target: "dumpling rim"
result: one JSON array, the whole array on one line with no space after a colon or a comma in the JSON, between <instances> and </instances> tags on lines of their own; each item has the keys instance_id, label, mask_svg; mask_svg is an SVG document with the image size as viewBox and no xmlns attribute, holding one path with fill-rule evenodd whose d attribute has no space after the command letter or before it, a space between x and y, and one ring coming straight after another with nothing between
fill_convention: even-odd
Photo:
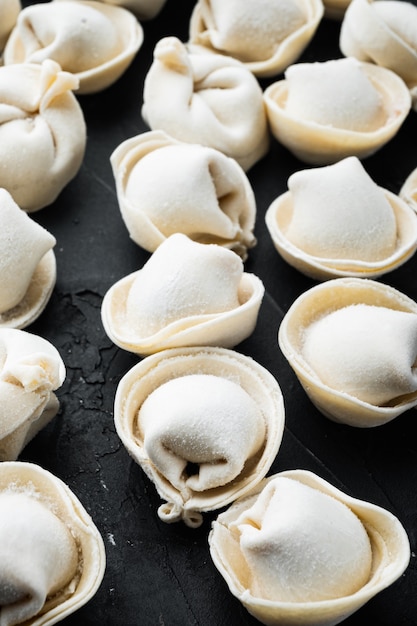
<instances>
[{"instance_id":1,"label":"dumpling rim","mask_svg":"<svg viewBox=\"0 0 417 626\"><path fill-rule=\"evenodd\" d=\"M284 78L269 85L264 92L265 107L272 135L301 161L315 165L323 165L330 164L349 156L364 158L373 154L395 136L411 110L411 94L403 79L389 69L366 62L359 62L368 77L383 97L387 114L387 124L371 132L362 132L343 129L302 119L291 114L284 109L288 90L288 81Z\"/></svg>"},{"instance_id":2,"label":"dumpling rim","mask_svg":"<svg viewBox=\"0 0 417 626\"><path fill-rule=\"evenodd\" d=\"M113 24L121 23L118 29L122 36L124 47L120 53L111 59L87 70L73 73L79 82L78 86L73 92L78 95L97 93L107 88L119 79L131 63L142 45L144 37L143 28L132 12L122 7L97 0L52 0L53 3L66 2L76 2L90 6L94 9L107 15ZM19 42L17 26L11 32L4 51L4 64L6 65L22 62L29 63L24 59L16 62L15 48ZM63 71L67 71L64 66Z\"/></svg>"},{"instance_id":3,"label":"dumpling rim","mask_svg":"<svg viewBox=\"0 0 417 626\"><path fill-rule=\"evenodd\" d=\"M250 613L263 623L272 626L280 624L303 626L332 626L339 623L356 611L374 596L397 580L408 566L411 554L408 536L399 519L391 512L375 504L350 496L309 470L295 469L281 472L265 478L245 496L239 499L213 521L209 537L210 555L216 567L225 580L231 593L241 602ZM228 534L228 524L233 522L249 506L248 502L255 498L269 482L279 476L294 479L336 498L355 512L364 524L370 538L374 560L374 570L370 581L354 594L340 598L325 601L292 603L266 600L253 596L240 580L240 571L234 568L223 548L230 541L232 551L233 544Z\"/></svg>"},{"instance_id":4,"label":"dumpling rim","mask_svg":"<svg viewBox=\"0 0 417 626\"><path fill-rule=\"evenodd\" d=\"M397 403L390 406L378 406L361 400L349 394L330 387L321 381L302 356L301 346L302 336L307 326L328 311L334 311L349 305L361 303L417 314L417 303L407 296L391 286L368 278L345 277L333 279L312 287L298 297L289 308L282 321L278 330L278 346L287 360L312 403L324 416L333 421L360 428L370 428L385 424L404 412L417 406L417 392L402 397Z\"/></svg>"},{"instance_id":5,"label":"dumpling rim","mask_svg":"<svg viewBox=\"0 0 417 626\"><path fill-rule=\"evenodd\" d=\"M395 252L382 260L373 262L355 259L333 258L321 257L307 253L287 238L283 226L283 221L292 210L292 194L289 190L282 194L271 203L265 214L265 222L274 245L278 253L292 266L307 276L320 281L338 277L354 276L358 277L375 278L398 268L412 257L417 249L417 214L399 196L380 186L393 211L396 219L397 231L397 246Z\"/></svg>"},{"instance_id":6,"label":"dumpling rim","mask_svg":"<svg viewBox=\"0 0 417 626\"><path fill-rule=\"evenodd\" d=\"M287 36L282 42L278 44L275 54L269 58L262 61L244 61L232 55L225 50L218 49L211 45L210 40L204 25L204 19L201 10L201 6L200 1L196 3L191 15L189 25L189 31L190 43L202 46L209 52L221 54L235 58L245 65L257 78L266 78L278 75L284 71L287 67L298 59L314 36L321 20L324 14L324 6L322 0L303 0L308 8L308 15L305 23Z\"/></svg>"},{"instance_id":7,"label":"dumpling rim","mask_svg":"<svg viewBox=\"0 0 417 626\"><path fill-rule=\"evenodd\" d=\"M11 328L22 329L32 324L43 312L49 301L55 286L57 277L57 269L56 258L54 250L50 249L41 259L36 267L27 291L23 299L14 307L0 314L0 328Z\"/></svg>"},{"instance_id":8,"label":"dumpling rim","mask_svg":"<svg viewBox=\"0 0 417 626\"><path fill-rule=\"evenodd\" d=\"M100 533L93 520L75 494L60 478L33 462L15 461L5 461L0 463L0 488L7 489L9 485L19 489L27 484L30 492L34 489L45 498L48 502L52 501L59 510L61 517L75 535L82 553L83 570L76 589L72 595L61 603L54 606L38 616L34 616L30 622L31 626L51 626L60 621L80 608L92 598L98 589L103 579L106 565L106 558L104 542Z\"/></svg>"},{"instance_id":9,"label":"dumpling rim","mask_svg":"<svg viewBox=\"0 0 417 626\"><path fill-rule=\"evenodd\" d=\"M104 296L101 308L101 318L106 334L117 346L127 351L146 356L163 349L199 345L214 345L230 348L236 345L248 337L254 330L257 320L265 289L261 279L254 274L243 272L239 287L238 293L241 304L237 307L226 312L184 317L169 324L157 332L144 337L134 336L123 325L125 314L127 297L131 286L137 276L143 270L137 270L114 283Z\"/></svg>"},{"instance_id":10,"label":"dumpling rim","mask_svg":"<svg viewBox=\"0 0 417 626\"><path fill-rule=\"evenodd\" d=\"M117 434L131 457L139 465L154 484L160 497L167 502L159 508L159 514L163 521L170 523L182 520L190 527L198 527L202 520L201 512L209 511L220 508L247 492L266 475L278 452L283 437L285 414L283 395L278 382L272 374L252 358L230 349L213 346L195 346L183 348L171 348L146 357L130 369L121 379L116 390L114 404L114 421ZM152 464L134 431L134 423L138 411L142 403L151 392L165 382L189 374L202 374L206 373L223 377L239 384L255 399L265 419L266 425L265 443L261 453L257 453L245 475L235 478L231 483L205 492L194 492L188 501L184 501L178 490L169 483ZM256 388L256 398L249 388L250 384Z\"/></svg>"}]
</instances>

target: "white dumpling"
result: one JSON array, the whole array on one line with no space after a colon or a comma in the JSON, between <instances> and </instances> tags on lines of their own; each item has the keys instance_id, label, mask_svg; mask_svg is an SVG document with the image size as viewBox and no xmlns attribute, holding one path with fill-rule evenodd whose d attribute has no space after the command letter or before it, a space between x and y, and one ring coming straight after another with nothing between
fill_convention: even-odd
<instances>
[{"instance_id":1,"label":"white dumpling","mask_svg":"<svg viewBox=\"0 0 417 626\"><path fill-rule=\"evenodd\" d=\"M309 254L321 257L347 259L358 259L368 261L379 261L393 254L396 248L397 238L397 227L394 212L383 190L372 180L357 157L349 157L335 164L320 168L313 168L297 172L288 179L288 187L292 195L293 211L286 235L291 242Z\"/></svg>"},{"instance_id":2,"label":"white dumpling","mask_svg":"<svg viewBox=\"0 0 417 626\"><path fill-rule=\"evenodd\" d=\"M47 505L32 494L12 490L0 494L0 622L2 626L14 626L35 618L42 610L48 597L60 592L80 575L79 564L78 547L69 527Z\"/></svg>"},{"instance_id":3,"label":"white dumpling","mask_svg":"<svg viewBox=\"0 0 417 626\"><path fill-rule=\"evenodd\" d=\"M261 411L249 394L238 384L220 376L204 374L193 374L179 377L165 383L156 389L146 398L138 413L138 428L143 434L145 451L159 472L182 493L192 490L200 492L222 486L235 479L241 472L247 460L257 452L265 440L265 425Z\"/></svg>"},{"instance_id":4,"label":"white dumpling","mask_svg":"<svg viewBox=\"0 0 417 626\"><path fill-rule=\"evenodd\" d=\"M30 5L22 9L4 50L4 61L6 65L17 63L40 63L49 58L60 65L62 69L75 75L79 81L78 93L91 93L101 90L113 83L125 70L142 44L143 36L142 28L136 18L128 11L122 8L93 0L55 0L51 2Z\"/></svg>"},{"instance_id":5,"label":"white dumpling","mask_svg":"<svg viewBox=\"0 0 417 626\"><path fill-rule=\"evenodd\" d=\"M338 598L353 594L366 584L370 577L372 566L372 556L370 540L361 521L347 506L338 500L318 490L292 479L278 476L271 480L260 493L251 506L236 519L232 526L239 537L239 545L248 567L250 580L250 591L253 596L277 602L316 602Z\"/></svg>"},{"instance_id":6,"label":"white dumpling","mask_svg":"<svg viewBox=\"0 0 417 626\"><path fill-rule=\"evenodd\" d=\"M358 304L344 307L329 313L314 321L305 329L302 350L303 357L324 384L343 393L351 395L365 402L380 406L391 402L400 396L417 391L417 314L374 305Z\"/></svg>"},{"instance_id":7,"label":"white dumpling","mask_svg":"<svg viewBox=\"0 0 417 626\"><path fill-rule=\"evenodd\" d=\"M14 201L10 194L4 189L0 189L0 313L6 312L19 304L27 292L36 269L40 261L48 251L52 250L56 243L55 237L29 217Z\"/></svg>"},{"instance_id":8,"label":"white dumpling","mask_svg":"<svg viewBox=\"0 0 417 626\"><path fill-rule=\"evenodd\" d=\"M236 159L246 171L267 153L269 145L268 127L263 102L263 94L259 84L250 71L240 62L224 55L208 53L198 46L187 46L175 37L165 37L155 45L153 62L146 76L144 86L142 116L153 131L159 128L178 140L212 147Z\"/></svg>"},{"instance_id":9,"label":"white dumpling","mask_svg":"<svg viewBox=\"0 0 417 626\"><path fill-rule=\"evenodd\" d=\"M320 62L294 64L286 70L285 75L288 86L288 95L285 107L287 112L295 117L340 129L362 132L372 132L384 125L386 117L383 101L380 94L362 69L360 62L352 58L346 58Z\"/></svg>"},{"instance_id":10,"label":"white dumpling","mask_svg":"<svg viewBox=\"0 0 417 626\"><path fill-rule=\"evenodd\" d=\"M21 4L20 0L0 0L0 60L1 58L2 52L9 36L16 23L17 18L21 9Z\"/></svg>"},{"instance_id":11,"label":"white dumpling","mask_svg":"<svg viewBox=\"0 0 417 626\"><path fill-rule=\"evenodd\" d=\"M63 189L77 174L84 156L86 141L86 125L80 105L72 92L77 87L78 82L74 75L63 71L57 63L51 60L46 60L41 64L19 63L0 67L0 186L8 191L21 209L29 212L38 210L52 203Z\"/></svg>"}]
</instances>

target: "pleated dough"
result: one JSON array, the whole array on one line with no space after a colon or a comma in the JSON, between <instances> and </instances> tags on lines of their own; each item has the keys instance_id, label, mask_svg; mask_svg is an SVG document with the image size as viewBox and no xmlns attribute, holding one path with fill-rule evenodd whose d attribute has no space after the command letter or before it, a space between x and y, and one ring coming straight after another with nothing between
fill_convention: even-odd
<instances>
[{"instance_id":1,"label":"pleated dough","mask_svg":"<svg viewBox=\"0 0 417 626\"><path fill-rule=\"evenodd\" d=\"M18 329L0 328L0 393L2 401L0 411L0 460L16 460L23 448L58 412L59 402L54 392L64 383L66 372L65 366L57 349L47 340L37 335Z\"/></svg>"},{"instance_id":2,"label":"pleated dough","mask_svg":"<svg viewBox=\"0 0 417 626\"><path fill-rule=\"evenodd\" d=\"M282 438L285 414L281 390L275 378L254 360L234 351L223 348L197 346L163 350L142 360L121 379L116 392L114 417L117 432L129 453L153 482L161 498L165 501L158 509L159 518L170 524L181 520L190 527L198 527L202 522L202 512L220 508L248 490L265 476L278 451Z\"/></svg>"},{"instance_id":3,"label":"pleated dough","mask_svg":"<svg viewBox=\"0 0 417 626\"><path fill-rule=\"evenodd\" d=\"M264 291L263 285L259 278L243 271L243 262L234 252L217 245L194 242L185 235L177 233L167 238L157 249L141 269L115 283L104 296L102 307L102 321L107 334L118 345L127 350L141 354L150 354L164 348L191 345L221 345L225 347L232 347L251 334L255 326Z\"/></svg>"},{"instance_id":4,"label":"pleated dough","mask_svg":"<svg viewBox=\"0 0 417 626\"><path fill-rule=\"evenodd\" d=\"M269 0L230 0L226 2L219 0L199 0L194 7L190 24L190 43L204 46L209 51L227 55L237 59L245 64L256 76L265 77L279 74L299 57L314 35L323 15L323 4L321 0L277 0L273 2Z\"/></svg>"},{"instance_id":5,"label":"pleated dough","mask_svg":"<svg viewBox=\"0 0 417 626\"><path fill-rule=\"evenodd\" d=\"M332 279L309 289L295 300L281 322L278 337L280 347L314 405L327 417L335 421L362 428L374 427L388 422L417 405L417 303L397 290L383 283L363 278L352 277Z\"/></svg>"},{"instance_id":6,"label":"pleated dough","mask_svg":"<svg viewBox=\"0 0 417 626\"><path fill-rule=\"evenodd\" d=\"M380 66L388 68L400 76L408 86L412 95L414 109L416 105L417 93L417 8L412 3L395 0L352 0L346 12L342 22L340 34L340 49L345 56L355 57L360 60L375 63Z\"/></svg>"},{"instance_id":7,"label":"pleated dough","mask_svg":"<svg viewBox=\"0 0 417 626\"><path fill-rule=\"evenodd\" d=\"M320 280L338 276L351 276L370 277L379 276L398 267L410 259L417 249L417 215L400 197L378 186L370 177L357 157L352 156L341 160L337 163L320 168L312 168L296 172L288 178L288 191L273 201L265 216L265 220L277 251L292 265L304 273Z\"/></svg>"},{"instance_id":8,"label":"pleated dough","mask_svg":"<svg viewBox=\"0 0 417 626\"><path fill-rule=\"evenodd\" d=\"M78 81L77 93L92 93L100 91L114 83L129 66L143 42L143 31L137 19L126 9L93 0L55 0L51 2L30 5L21 11L4 51L4 61L6 65L18 63L40 63L49 58L58 63L63 70L74 74Z\"/></svg>"},{"instance_id":9,"label":"pleated dough","mask_svg":"<svg viewBox=\"0 0 417 626\"><path fill-rule=\"evenodd\" d=\"M0 60L1 60L4 47L10 34L16 23L17 18L22 7L20 0L0 0Z\"/></svg>"},{"instance_id":10,"label":"pleated dough","mask_svg":"<svg viewBox=\"0 0 417 626\"><path fill-rule=\"evenodd\" d=\"M170 235L179 232L200 243L215 243L235 251L245 260L247 256L247 250L256 244L254 233L256 210L255 197L247 176L235 160L212 148L177 141L161 131L150 131L127 140L118 146L111 156L111 162L115 179L119 206L130 235L137 244L152 252Z\"/></svg>"},{"instance_id":11,"label":"pleated dough","mask_svg":"<svg viewBox=\"0 0 417 626\"><path fill-rule=\"evenodd\" d=\"M320 62L294 64L287 68L284 79L271 84L264 90L264 98L272 134L302 161L318 165L330 164L349 156L364 158L374 153L394 137L410 111L411 105L411 95L404 81L396 74L388 69L350 57Z\"/></svg>"},{"instance_id":12,"label":"pleated dough","mask_svg":"<svg viewBox=\"0 0 417 626\"><path fill-rule=\"evenodd\" d=\"M30 212L38 210L52 203L63 189L77 174L84 156L86 141L86 126L81 108L72 91L77 87L78 81L72 74L62 71L59 65L50 59L40 64L21 63L0 67L0 187L7 189L21 209Z\"/></svg>"},{"instance_id":13,"label":"pleated dough","mask_svg":"<svg viewBox=\"0 0 417 626\"><path fill-rule=\"evenodd\" d=\"M55 237L29 217L26 213L21 210L7 191L0 188L0 326L15 327L21 328L28 325L39 316L50 297L56 278L56 264L53 249L56 243Z\"/></svg>"},{"instance_id":14,"label":"pleated dough","mask_svg":"<svg viewBox=\"0 0 417 626\"><path fill-rule=\"evenodd\" d=\"M224 55L209 53L201 46L185 45L175 37L165 37L155 45L153 62L145 78L142 113L144 120L152 130L162 130L178 140L212 147L237 160L246 171L267 153L269 146L268 125L264 108L261 88L253 74L240 62Z\"/></svg>"},{"instance_id":15,"label":"pleated dough","mask_svg":"<svg viewBox=\"0 0 417 626\"><path fill-rule=\"evenodd\" d=\"M303 470L291 470L272 475L262 481L243 497L238 499L214 521L209 538L210 553L217 568L224 578L230 590L250 613L262 623L271 626L295 624L299 626L333 626L342 622L373 597L400 577L407 567L410 557L410 544L405 530L398 519L385 509L349 496L311 472Z\"/></svg>"},{"instance_id":16,"label":"pleated dough","mask_svg":"<svg viewBox=\"0 0 417 626\"><path fill-rule=\"evenodd\" d=\"M2 626L14 626L19 624L42 626L50 626L62 620L85 604L96 592L103 578L105 565L105 554L103 541L97 529L81 503L66 485L57 477L33 463L5 462L0 464L0 621Z\"/></svg>"}]
</instances>

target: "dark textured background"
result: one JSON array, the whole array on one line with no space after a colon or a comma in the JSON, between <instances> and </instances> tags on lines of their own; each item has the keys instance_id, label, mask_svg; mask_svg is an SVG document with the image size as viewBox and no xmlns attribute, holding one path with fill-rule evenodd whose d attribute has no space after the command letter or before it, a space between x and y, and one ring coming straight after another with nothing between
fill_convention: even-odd
<instances>
[{"instance_id":1,"label":"dark textured background","mask_svg":"<svg viewBox=\"0 0 417 626\"><path fill-rule=\"evenodd\" d=\"M88 510L102 534L107 552L107 570L99 591L89 603L62 623L68 626L254 626L258 623L234 599L209 558L207 537L214 514L206 514L203 526L195 531L180 523L166 526L156 514L160 502L154 487L130 458L116 435L113 420L113 400L118 381L139 359L114 346L105 334L99 317L103 295L116 280L141 267L150 256L130 240L119 211L109 156L122 141L147 129L141 118L142 88L155 43L164 35L176 35L185 42L193 1L167 0L164 10L154 20L144 23L144 44L130 68L116 84L99 94L79 97L88 128L88 140L85 160L78 174L53 205L30 215L55 235L58 276L55 290L43 315L28 330L46 337L59 349L67 368L67 379L58 393L62 407L58 415L26 448L19 459L38 463L66 482ZM299 274L278 257L265 227L264 214L271 202L286 189L289 174L306 167L273 139L269 154L248 173L257 198L256 248L252 249L245 269L258 275L265 284L266 292L255 333L235 349L253 357L273 373L282 387L286 409L286 426L282 444L270 473L295 468L309 469L355 497L365 499L389 509L401 520L409 535L413 554L408 568L403 577L343 623L350 626L362 623L384 626L410 626L417 623L416 529L417 521L417 443L413 433L417 413L413 410L376 429L356 429L330 422L314 409L277 346L277 332L281 319L297 296L316 283ZM366 169L377 183L397 194L407 175L417 166L417 113L412 111L397 136L377 154L363 161ZM322 61L341 56L338 43L340 23L324 19L300 61ZM382 279L417 300L417 258Z\"/></svg>"}]
</instances>

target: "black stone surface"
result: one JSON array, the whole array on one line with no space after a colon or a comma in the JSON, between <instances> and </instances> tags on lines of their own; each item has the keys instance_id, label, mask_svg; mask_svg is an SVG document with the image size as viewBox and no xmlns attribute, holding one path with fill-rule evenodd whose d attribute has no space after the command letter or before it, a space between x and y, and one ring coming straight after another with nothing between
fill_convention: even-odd
<instances>
[{"instance_id":1,"label":"black stone surface","mask_svg":"<svg viewBox=\"0 0 417 626\"><path fill-rule=\"evenodd\" d=\"M258 624L231 594L211 561L207 541L210 524L217 513L206 514L203 526L194 531L181 523L167 525L160 521L156 513L160 502L153 485L130 458L116 434L113 421L113 401L119 379L140 359L114 346L104 332L99 314L103 295L116 280L141 267L150 256L130 240L119 211L109 156L123 140L148 130L141 117L142 87L156 41L166 35L176 35L185 42L193 2L168 0L160 15L144 24L144 44L131 66L116 84L98 94L78 97L87 122L88 140L84 162L76 178L64 189L55 203L31 216L55 235L58 276L55 290L45 312L28 330L47 338L59 349L67 368L67 379L58 393L61 404L59 415L24 449L19 459L40 464L66 482L82 502L103 535L107 556L107 568L101 588L88 604L62 622L64 626L253 626ZM270 203L286 189L289 174L306 167L273 139L269 153L248 174L257 198L256 248L252 249L245 269L258 275L265 283L266 291L255 333L235 349L249 355L270 370L280 383L286 405L286 425L282 444L270 473L296 468L309 469L351 495L385 507L401 520L409 536L412 552L411 562L403 577L343 623L349 626L365 623L382 626L410 626L417 623L416 531L417 527L417 446L415 434L416 411L409 411L388 424L374 429L356 429L331 422L313 408L277 345L277 332L281 319L297 296L316 283L295 271L277 255L266 229L263 216ZM397 194L407 175L417 166L417 114L412 110L396 138L363 164L377 183ZM300 61L322 61L341 56L338 44L340 23L324 19ZM417 258L382 279L417 300Z\"/></svg>"}]
</instances>

